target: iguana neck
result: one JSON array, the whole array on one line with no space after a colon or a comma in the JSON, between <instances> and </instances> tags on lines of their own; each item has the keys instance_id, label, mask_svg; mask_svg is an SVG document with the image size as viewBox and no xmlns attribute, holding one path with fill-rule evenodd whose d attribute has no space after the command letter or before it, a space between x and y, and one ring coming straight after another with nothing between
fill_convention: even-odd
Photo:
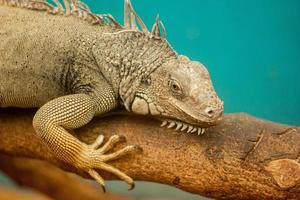
<instances>
[{"instance_id":1,"label":"iguana neck","mask_svg":"<svg viewBox=\"0 0 300 200\"><path fill-rule=\"evenodd\" d=\"M115 90L119 96L122 104L123 104L128 111L132 102L137 88L144 81L148 81L149 75L165 62L170 59L177 57L176 53L164 39L158 38L139 32L133 31L126 31L124 32L103 34L101 40L99 40L94 44L93 53L100 68L102 73Z\"/></svg>"}]
</instances>

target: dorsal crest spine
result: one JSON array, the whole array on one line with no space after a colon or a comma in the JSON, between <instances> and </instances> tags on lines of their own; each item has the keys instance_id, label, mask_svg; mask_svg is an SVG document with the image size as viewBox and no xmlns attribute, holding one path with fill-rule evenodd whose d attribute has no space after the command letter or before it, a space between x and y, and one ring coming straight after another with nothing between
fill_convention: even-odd
<instances>
[{"instance_id":1,"label":"dorsal crest spine","mask_svg":"<svg viewBox=\"0 0 300 200\"><path fill-rule=\"evenodd\" d=\"M44 0L0 0L0 4L6 4L12 6L34 10L47 12L54 15L61 15L68 16L72 15L80 18L87 21L93 25L110 26L118 29L121 31L133 31L142 32L153 36L157 38L166 38L166 32L164 27L158 16L158 15L150 33L143 21L134 10L130 0L124 0L124 24L123 26L115 20L113 16L109 14L97 14L93 13L85 3L79 0L63 0L63 4L60 3L59 0L50 0L52 1Z\"/></svg>"}]
</instances>

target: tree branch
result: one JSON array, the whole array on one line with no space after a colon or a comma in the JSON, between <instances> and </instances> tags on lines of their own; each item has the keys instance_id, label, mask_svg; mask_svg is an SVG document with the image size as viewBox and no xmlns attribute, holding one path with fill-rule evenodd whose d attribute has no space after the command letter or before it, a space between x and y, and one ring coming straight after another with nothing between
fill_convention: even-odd
<instances>
[{"instance_id":1,"label":"tree branch","mask_svg":"<svg viewBox=\"0 0 300 200\"><path fill-rule=\"evenodd\" d=\"M81 178L74 174L68 173L47 162L39 160L34 159L11 156L0 154L0 169L7 175L11 178L20 186L25 188L29 187L34 189L34 190L46 195L52 199L67 200L83 200L130 200L129 198L115 195L108 193L110 192L104 193L103 192L100 186L96 187L89 182L85 181ZM0 199L3 199L0 194ZM36 198L31 197L32 200ZM8 199L14 199L13 197Z\"/></svg>"},{"instance_id":2,"label":"tree branch","mask_svg":"<svg viewBox=\"0 0 300 200\"><path fill-rule=\"evenodd\" d=\"M48 197L43 195L43 194L33 191L28 192L27 190L22 190L18 189L18 190L11 188L0 186L0 199L3 200L33 200L31 199L38 200L54 200L49 198Z\"/></svg>"},{"instance_id":3,"label":"tree branch","mask_svg":"<svg viewBox=\"0 0 300 200\"><path fill-rule=\"evenodd\" d=\"M171 185L190 192L210 197L226 199L235 198L251 199L256 198L290 199L299 197L300 193L300 129L296 127L291 127L257 119L245 114L227 114L222 124L211 128L203 137L190 134L179 134L175 131L160 127L158 121L138 116L113 116L106 118L96 118L85 127L75 131L74 135L86 143L92 143L100 133L107 137L117 133L126 136L128 143L140 145L143 149L143 153L132 155L109 163L125 172L136 180L152 181ZM58 161L47 147L36 138L31 123L34 111L25 110L6 110L0 112L0 151L11 155L37 158L49 161L66 170L74 172L87 178L87 175ZM104 172L99 172L107 178L117 178ZM121 144L117 149L125 145Z\"/></svg>"}]
</instances>

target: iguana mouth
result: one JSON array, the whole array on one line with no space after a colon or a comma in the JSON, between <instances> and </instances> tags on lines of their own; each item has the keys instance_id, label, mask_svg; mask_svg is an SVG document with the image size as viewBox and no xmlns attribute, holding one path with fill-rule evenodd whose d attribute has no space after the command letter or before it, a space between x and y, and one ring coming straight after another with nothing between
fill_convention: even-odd
<instances>
[{"instance_id":1,"label":"iguana mouth","mask_svg":"<svg viewBox=\"0 0 300 200\"><path fill-rule=\"evenodd\" d=\"M188 133L196 133L196 131L198 135L200 135L204 134L207 128L203 128L199 127L189 124L179 121L177 121L173 119L160 119L162 120L161 127L163 127L165 126L170 129L171 128L175 128L175 130L179 131L186 131Z\"/></svg>"}]
</instances>

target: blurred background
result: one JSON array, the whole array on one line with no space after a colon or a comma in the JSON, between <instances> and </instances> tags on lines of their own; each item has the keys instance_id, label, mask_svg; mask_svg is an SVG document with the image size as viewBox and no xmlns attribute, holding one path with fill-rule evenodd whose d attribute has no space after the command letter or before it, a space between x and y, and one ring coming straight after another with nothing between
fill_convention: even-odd
<instances>
[{"instance_id":1,"label":"blurred background","mask_svg":"<svg viewBox=\"0 0 300 200\"><path fill-rule=\"evenodd\" d=\"M182 1L176 0L171 1L153 0L131 0L134 8L150 29L155 19L156 14L159 14L167 30L167 39L178 53L186 55L192 59L200 61L207 67L211 74L216 90L225 103L225 112L247 112L258 117L289 124L300 125L300 14L300 0L253 0L249 1L233 0L186 0ZM95 13L111 13L119 22L123 22L123 0L84 0Z\"/></svg>"},{"instance_id":2,"label":"blurred background","mask_svg":"<svg viewBox=\"0 0 300 200\"><path fill-rule=\"evenodd\" d=\"M209 70L216 90L225 103L225 109L226 113L237 112L246 112L258 117L285 124L300 125L300 20L300 0L253 0L249 1L233 0L186 0L182 1L142 0L132 0L134 8L150 29L158 12L167 30L167 39L178 53L186 55L192 59L202 62ZM176 189L158 184L138 182L135 191L126 192L126 184L115 181L111 181L107 187L116 193L127 195L136 199L147 200L187 199L192 200L201 198ZM111 13L119 22L123 22L123 0L84 0L95 13Z\"/></svg>"}]
</instances>

